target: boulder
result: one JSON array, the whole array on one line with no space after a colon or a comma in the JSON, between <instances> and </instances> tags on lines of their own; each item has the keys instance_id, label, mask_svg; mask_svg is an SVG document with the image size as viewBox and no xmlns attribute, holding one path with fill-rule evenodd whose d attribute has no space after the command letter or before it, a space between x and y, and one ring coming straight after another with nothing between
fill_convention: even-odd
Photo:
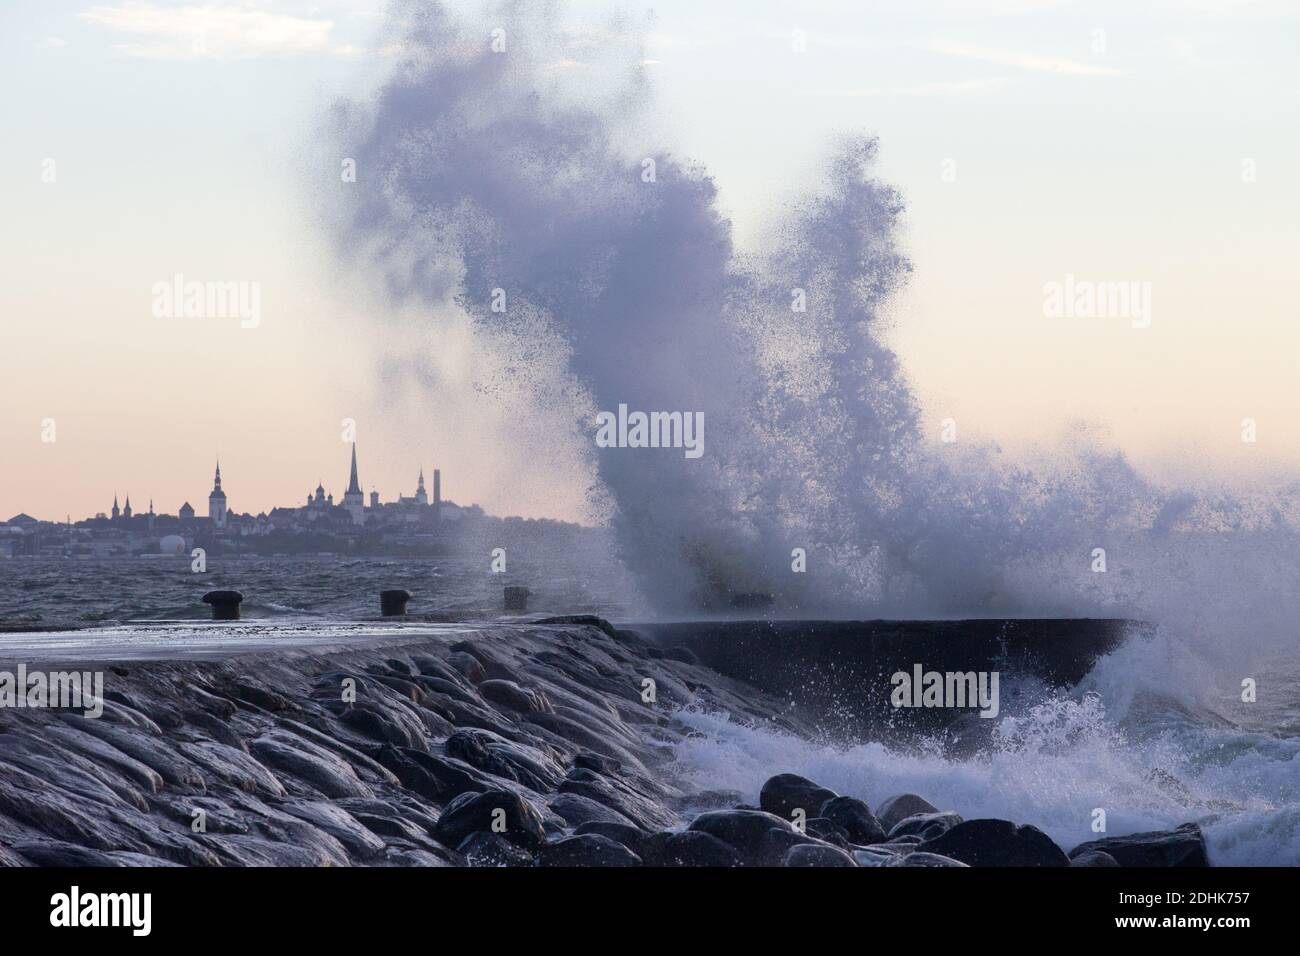
<instances>
[{"instance_id":1,"label":"boulder","mask_svg":"<svg viewBox=\"0 0 1300 956\"><path fill-rule=\"evenodd\" d=\"M447 662L454 668L471 684L478 684L487 678L486 672L481 662L473 655L460 651L448 655Z\"/></svg>"},{"instance_id":2,"label":"boulder","mask_svg":"<svg viewBox=\"0 0 1300 956\"><path fill-rule=\"evenodd\" d=\"M824 803L837 796L835 792L822 787L810 780L796 774L786 773L770 777L763 786L760 793L760 809L790 821L795 810L802 810L807 817L815 817Z\"/></svg>"},{"instance_id":3,"label":"boulder","mask_svg":"<svg viewBox=\"0 0 1300 956\"><path fill-rule=\"evenodd\" d=\"M1121 866L1154 867L1204 867L1209 865L1204 835L1196 823L1186 823L1170 831L1143 832L1091 841L1079 845L1070 852L1071 859L1089 851L1097 850L1107 853Z\"/></svg>"},{"instance_id":4,"label":"boulder","mask_svg":"<svg viewBox=\"0 0 1300 956\"><path fill-rule=\"evenodd\" d=\"M939 813L919 813L901 820L889 832L889 838L892 839L903 836L918 836L925 840L931 840L963 821L961 816L952 812L941 812Z\"/></svg>"},{"instance_id":5,"label":"boulder","mask_svg":"<svg viewBox=\"0 0 1300 956\"><path fill-rule=\"evenodd\" d=\"M458 847L458 851L464 858L467 865L474 867L523 867L532 866L534 862L533 855L504 839L501 835L489 832L477 831L467 836Z\"/></svg>"},{"instance_id":6,"label":"boulder","mask_svg":"<svg viewBox=\"0 0 1300 956\"><path fill-rule=\"evenodd\" d=\"M918 795L907 793L888 798L876 808L875 815L886 833L890 832L895 826L905 818L919 814L931 814L939 812L939 809Z\"/></svg>"},{"instance_id":7,"label":"boulder","mask_svg":"<svg viewBox=\"0 0 1300 956\"><path fill-rule=\"evenodd\" d=\"M821 807L820 816L832 821L842 829L851 843L864 846L884 841L887 835L882 825L864 801L848 796L838 796L826 801Z\"/></svg>"},{"instance_id":8,"label":"boulder","mask_svg":"<svg viewBox=\"0 0 1300 956\"><path fill-rule=\"evenodd\" d=\"M1086 850L1070 859L1070 867L1116 867L1120 865L1110 854L1100 850Z\"/></svg>"},{"instance_id":9,"label":"boulder","mask_svg":"<svg viewBox=\"0 0 1300 956\"><path fill-rule=\"evenodd\" d=\"M903 855L898 855L882 865L889 867L924 867L928 868L951 867L966 867L965 863L938 854L923 852L914 852Z\"/></svg>"},{"instance_id":10,"label":"boulder","mask_svg":"<svg viewBox=\"0 0 1300 956\"><path fill-rule=\"evenodd\" d=\"M957 860L970 866L1069 866L1069 859L1061 848L1039 829L1029 825L1018 826L1010 821L995 819L976 819L959 823L938 836L921 844L917 852L933 853Z\"/></svg>"},{"instance_id":11,"label":"boulder","mask_svg":"<svg viewBox=\"0 0 1300 956\"><path fill-rule=\"evenodd\" d=\"M704 813L696 817L688 827L689 831L706 833L731 847L746 866L779 865L791 845L806 842L818 842L794 831L790 823L780 817L763 811L745 810L719 810Z\"/></svg>"},{"instance_id":12,"label":"boulder","mask_svg":"<svg viewBox=\"0 0 1300 956\"><path fill-rule=\"evenodd\" d=\"M601 820L594 820L578 825L574 831L575 835L595 834L614 840L622 844L649 864L651 863L645 850L646 841L650 834L626 822L609 822Z\"/></svg>"},{"instance_id":13,"label":"boulder","mask_svg":"<svg viewBox=\"0 0 1300 956\"><path fill-rule=\"evenodd\" d=\"M785 857L783 865L787 867L853 867L858 865L852 857L844 851L828 845L810 844L802 844L791 847Z\"/></svg>"},{"instance_id":14,"label":"boulder","mask_svg":"<svg viewBox=\"0 0 1300 956\"><path fill-rule=\"evenodd\" d=\"M642 857L646 865L670 867L736 867L742 865L741 857L730 845L704 832L687 830L683 832L662 832L649 835L643 841Z\"/></svg>"},{"instance_id":15,"label":"boulder","mask_svg":"<svg viewBox=\"0 0 1300 956\"><path fill-rule=\"evenodd\" d=\"M467 792L458 796L447 805L433 830L433 835L440 843L450 848L458 848L470 834L477 832L496 833L509 842L526 850L537 851L545 842L545 832L541 815L533 805L518 795L504 790L492 789L477 793Z\"/></svg>"},{"instance_id":16,"label":"boulder","mask_svg":"<svg viewBox=\"0 0 1300 956\"><path fill-rule=\"evenodd\" d=\"M824 817L815 817L806 821L804 831L808 835L840 847L847 850L853 843L845 830L831 819Z\"/></svg>"},{"instance_id":17,"label":"boulder","mask_svg":"<svg viewBox=\"0 0 1300 956\"><path fill-rule=\"evenodd\" d=\"M575 827L592 822L601 822L615 824L629 824L627 818L613 809L593 799L574 793L561 793L552 799L549 804L552 811L562 818L571 826Z\"/></svg>"},{"instance_id":18,"label":"boulder","mask_svg":"<svg viewBox=\"0 0 1300 956\"><path fill-rule=\"evenodd\" d=\"M639 866L643 861L624 845L606 837L591 833L562 838L542 846L538 856L538 865L545 867L616 867Z\"/></svg>"},{"instance_id":19,"label":"boulder","mask_svg":"<svg viewBox=\"0 0 1300 956\"><path fill-rule=\"evenodd\" d=\"M553 713L553 707L546 695L540 690L523 687L514 681L499 679L488 679L480 682L478 688L480 695L485 699L519 713Z\"/></svg>"}]
</instances>

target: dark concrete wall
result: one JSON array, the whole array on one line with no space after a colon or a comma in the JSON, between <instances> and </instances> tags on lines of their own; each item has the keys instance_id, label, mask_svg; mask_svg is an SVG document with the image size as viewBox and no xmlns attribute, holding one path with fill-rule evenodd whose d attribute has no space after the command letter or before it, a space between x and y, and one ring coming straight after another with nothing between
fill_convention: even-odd
<instances>
[{"instance_id":1,"label":"dark concrete wall","mask_svg":"<svg viewBox=\"0 0 1300 956\"><path fill-rule=\"evenodd\" d=\"M1004 700L1015 675L1032 674L1053 685L1068 686L1078 682L1100 657L1146 626L1136 622L1114 619L980 619L956 621L717 621L644 624L633 628L666 648L686 646L704 663L723 674L743 680L766 692L788 697L801 708L815 713L830 728L864 730L902 723L921 727L947 723L962 715L951 710L899 711L890 706L891 675L920 663L927 672L998 671Z\"/></svg>"}]
</instances>

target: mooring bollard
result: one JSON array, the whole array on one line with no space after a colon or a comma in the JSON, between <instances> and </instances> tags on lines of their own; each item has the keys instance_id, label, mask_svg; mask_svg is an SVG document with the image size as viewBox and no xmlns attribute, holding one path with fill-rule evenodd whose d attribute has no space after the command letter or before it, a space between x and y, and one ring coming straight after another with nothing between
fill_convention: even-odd
<instances>
[{"instance_id":1,"label":"mooring bollard","mask_svg":"<svg viewBox=\"0 0 1300 956\"><path fill-rule=\"evenodd\" d=\"M525 612L527 609L528 599L531 593L528 588L521 586L505 586L504 591L504 610L509 611Z\"/></svg>"},{"instance_id":2,"label":"mooring bollard","mask_svg":"<svg viewBox=\"0 0 1300 956\"><path fill-rule=\"evenodd\" d=\"M212 620L240 620L240 605L243 599L242 593L235 590L214 590L204 595L201 601L212 606Z\"/></svg>"},{"instance_id":3,"label":"mooring bollard","mask_svg":"<svg viewBox=\"0 0 1300 956\"><path fill-rule=\"evenodd\" d=\"M385 617L406 615L406 605L413 595L406 589L389 589L380 592L381 615Z\"/></svg>"}]
</instances>

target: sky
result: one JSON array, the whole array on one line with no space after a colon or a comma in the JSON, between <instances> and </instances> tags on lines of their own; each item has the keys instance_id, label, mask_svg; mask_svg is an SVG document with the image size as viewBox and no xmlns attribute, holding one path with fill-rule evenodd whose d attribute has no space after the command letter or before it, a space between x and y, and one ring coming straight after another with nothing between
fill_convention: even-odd
<instances>
[{"instance_id":1,"label":"sky","mask_svg":"<svg viewBox=\"0 0 1300 956\"><path fill-rule=\"evenodd\" d=\"M1157 481L1293 476L1300 463L1298 415L1300 150L1300 6L1281 2L970 2L574 2L555 6L573 45L556 53L555 74L576 98L611 81L610 66L592 47L613 29L640 36L649 99L631 127L628 148L668 149L709 169L740 248L758 243L842 135L865 131L880 137L879 173L907 202L903 243L915 272L891 309L891 335L935 435L952 418L963 440L984 440L1026 456L1083 431L1119 448ZM332 103L368 98L399 59L380 2L86 2L11 0L0 7L0 81L6 91L0 159L0 449L0 518L23 512L54 521L108 510L115 494L172 513L187 499L202 513L217 456L233 511L300 503L319 480L338 497L347 483L349 420L355 425L363 486L387 500L413 492L417 469L442 468L444 495L501 514L588 518L586 491L563 464L512 453L501 439L509 412L471 388L476 347L463 328L431 328L419 314L398 314L330 236L324 210L341 184L326 131ZM257 284L259 320L158 316L156 287L182 277ZM1048 315L1047 287L1072 282L1134 283L1151 297L1149 315ZM426 350L449 373L438 391L420 395L384 376L394 350ZM469 1L450 5L488 31L509 15ZM1254 421L1256 441L1242 442L1243 419Z\"/></svg>"}]
</instances>

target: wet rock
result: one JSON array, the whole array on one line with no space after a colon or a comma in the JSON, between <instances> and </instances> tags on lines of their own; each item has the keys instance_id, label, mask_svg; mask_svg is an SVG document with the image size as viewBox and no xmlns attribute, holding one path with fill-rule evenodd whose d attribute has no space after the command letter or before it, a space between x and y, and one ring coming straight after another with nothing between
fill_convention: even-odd
<instances>
[{"instance_id":1,"label":"wet rock","mask_svg":"<svg viewBox=\"0 0 1300 956\"><path fill-rule=\"evenodd\" d=\"M477 867L531 867L535 862L531 854L494 833L477 831L468 835L458 848L459 853L463 856L467 865Z\"/></svg>"},{"instance_id":2,"label":"wet rock","mask_svg":"<svg viewBox=\"0 0 1300 956\"><path fill-rule=\"evenodd\" d=\"M905 818L919 814L931 814L940 812L937 808L920 796L911 793L898 795L888 798L877 807L875 815L884 831L888 833Z\"/></svg>"},{"instance_id":3,"label":"wet rock","mask_svg":"<svg viewBox=\"0 0 1300 956\"><path fill-rule=\"evenodd\" d=\"M538 865L545 867L616 867L639 866L643 860L622 844L597 834L589 833L567 837L541 846L538 856Z\"/></svg>"},{"instance_id":4,"label":"wet rock","mask_svg":"<svg viewBox=\"0 0 1300 956\"><path fill-rule=\"evenodd\" d=\"M162 776L154 770L100 739L70 727L54 724L45 728L44 734L61 745L102 766L107 766L143 793L155 793L162 789Z\"/></svg>"},{"instance_id":5,"label":"wet rock","mask_svg":"<svg viewBox=\"0 0 1300 956\"><path fill-rule=\"evenodd\" d=\"M1080 844L1070 852L1071 859L1088 851L1099 850L1108 854L1122 867L1203 867L1209 865L1203 832L1197 823L1186 823L1170 831L1145 832L1101 839Z\"/></svg>"},{"instance_id":6,"label":"wet rock","mask_svg":"<svg viewBox=\"0 0 1300 956\"><path fill-rule=\"evenodd\" d=\"M735 867L743 865L741 856L733 847L708 833L689 830L682 832L663 832L650 835L643 842L642 858L647 865L670 867Z\"/></svg>"},{"instance_id":7,"label":"wet rock","mask_svg":"<svg viewBox=\"0 0 1300 956\"><path fill-rule=\"evenodd\" d=\"M181 742L177 748L196 765L202 767L205 773L246 793L259 793L274 797L283 797L287 792L281 782L269 771L246 752L215 741L200 741L195 743Z\"/></svg>"},{"instance_id":8,"label":"wet rock","mask_svg":"<svg viewBox=\"0 0 1300 956\"><path fill-rule=\"evenodd\" d=\"M403 757L421 768L433 777L442 791L442 796L438 799L450 799L467 792L480 792L493 788L492 782L476 771L474 767L452 758L411 750L401 752Z\"/></svg>"},{"instance_id":9,"label":"wet rock","mask_svg":"<svg viewBox=\"0 0 1300 956\"><path fill-rule=\"evenodd\" d=\"M849 796L837 796L826 801L821 807L820 816L829 819L842 828L851 843L862 846L884 841L887 836L886 831L865 802Z\"/></svg>"},{"instance_id":10,"label":"wet rock","mask_svg":"<svg viewBox=\"0 0 1300 956\"><path fill-rule=\"evenodd\" d=\"M929 868L948 867L964 867L968 864L940 855L926 852L915 852L904 855L897 855L883 865L889 867L925 867Z\"/></svg>"},{"instance_id":11,"label":"wet rock","mask_svg":"<svg viewBox=\"0 0 1300 956\"><path fill-rule=\"evenodd\" d=\"M890 830L888 835L892 839L902 836L919 836L923 840L930 840L935 838L963 821L961 816L952 812L940 812L938 813L921 813L910 816L900 821Z\"/></svg>"},{"instance_id":12,"label":"wet rock","mask_svg":"<svg viewBox=\"0 0 1300 956\"><path fill-rule=\"evenodd\" d=\"M60 841L42 841L16 845L13 849L31 865L45 867L71 867L108 868L129 866L127 862L117 859L107 853Z\"/></svg>"},{"instance_id":13,"label":"wet rock","mask_svg":"<svg viewBox=\"0 0 1300 956\"><path fill-rule=\"evenodd\" d=\"M160 739L131 728L107 725L100 721L76 717L71 722L76 729L100 739L133 759L155 771L167 784L202 791L205 787L205 781L198 768L173 750Z\"/></svg>"},{"instance_id":14,"label":"wet rock","mask_svg":"<svg viewBox=\"0 0 1300 956\"><path fill-rule=\"evenodd\" d=\"M455 798L444 810L438 821L433 834L438 841L449 848L457 847L473 832L496 832L510 843L531 851L537 851L545 841L545 832L541 816L535 807L518 795L507 791L497 789L479 793L465 793Z\"/></svg>"},{"instance_id":15,"label":"wet rock","mask_svg":"<svg viewBox=\"0 0 1300 956\"><path fill-rule=\"evenodd\" d=\"M806 817L815 817L823 804L837 796L835 792L820 786L808 779L795 774L786 773L770 777L761 788L759 805L763 811L790 820L795 810L802 810Z\"/></svg>"},{"instance_id":16,"label":"wet rock","mask_svg":"<svg viewBox=\"0 0 1300 956\"><path fill-rule=\"evenodd\" d=\"M797 832L785 820L764 811L736 810L707 811L694 819L689 827L690 831L707 833L732 847L746 866L776 866L782 863L788 850L793 846L805 843L822 843L816 839Z\"/></svg>"},{"instance_id":17,"label":"wet rock","mask_svg":"<svg viewBox=\"0 0 1300 956\"><path fill-rule=\"evenodd\" d=\"M835 822L825 817L816 817L805 821L804 831L809 835L847 850L852 843L846 831Z\"/></svg>"},{"instance_id":18,"label":"wet rock","mask_svg":"<svg viewBox=\"0 0 1300 956\"><path fill-rule=\"evenodd\" d=\"M767 866L782 866L790 850L794 847L802 845L814 845L835 848L832 844L805 833L792 830L772 830L762 836L757 854L753 856L745 858L746 865Z\"/></svg>"},{"instance_id":19,"label":"wet rock","mask_svg":"<svg viewBox=\"0 0 1300 956\"><path fill-rule=\"evenodd\" d=\"M786 854L783 865L787 867L853 867L857 865L853 857L843 850L831 846L812 844L803 844L792 847Z\"/></svg>"},{"instance_id":20,"label":"wet rock","mask_svg":"<svg viewBox=\"0 0 1300 956\"><path fill-rule=\"evenodd\" d=\"M630 824L626 817L602 803L574 793L561 793L550 801L549 807L571 826L576 827L589 822L600 822L618 824Z\"/></svg>"},{"instance_id":21,"label":"wet rock","mask_svg":"<svg viewBox=\"0 0 1300 956\"><path fill-rule=\"evenodd\" d=\"M958 823L940 835L921 844L917 851L945 856L971 866L1069 866L1069 860L1064 851L1039 829L1029 825L1018 826L1010 821L994 819L977 819Z\"/></svg>"},{"instance_id":22,"label":"wet rock","mask_svg":"<svg viewBox=\"0 0 1300 956\"><path fill-rule=\"evenodd\" d=\"M454 652L448 656L448 664L460 673L465 680L472 684L476 685L487 679L487 674L481 662L473 655L463 652Z\"/></svg>"},{"instance_id":23,"label":"wet rock","mask_svg":"<svg viewBox=\"0 0 1300 956\"><path fill-rule=\"evenodd\" d=\"M338 719L347 726L372 739L410 749L416 749L418 743L423 744L423 734L415 735L381 708L371 705L357 705L344 708Z\"/></svg>"},{"instance_id":24,"label":"wet rock","mask_svg":"<svg viewBox=\"0 0 1300 956\"><path fill-rule=\"evenodd\" d=\"M359 779L351 766L335 755L303 739L291 739L275 730L250 742L250 748L256 758L273 769L300 781L329 797L356 797L373 795L371 789Z\"/></svg>"},{"instance_id":25,"label":"wet rock","mask_svg":"<svg viewBox=\"0 0 1300 956\"><path fill-rule=\"evenodd\" d=\"M573 770L559 786L560 792L576 794L598 802L615 811L628 821L646 830L661 829L677 825L678 821L674 814L647 795L638 792L625 780L607 777L583 770Z\"/></svg>"},{"instance_id":26,"label":"wet rock","mask_svg":"<svg viewBox=\"0 0 1300 956\"><path fill-rule=\"evenodd\" d=\"M288 741L304 740L334 755L359 773L363 771L380 782L395 785L399 782L394 774L375 760L334 736L329 732L289 719L282 719L278 721L278 733ZM322 720L323 726L330 726Z\"/></svg>"},{"instance_id":27,"label":"wet rock","mask_svg":"<svg viewBox=\"0 0 1300 956\"><path fill-rule=\"evenodd\" d=\"M386 745L377 749L374 755L377 760L396 775L403 786L429 800L440 801L455 796L451 788L413 758L417 751ZM463 792L462 788L455 793Z\"/></svg>"},{"instance_id":28,"label":"wet rock","mask_svg":"<svg viewBox=\"0 0 1300 956\"><path fill-rule=\"evenodd\" d=\"M851 852L851 856L860 867L879 867L888 865L899 854L883 850L879 846L854 848Z\"/></svg>"},{"instance_id":29,"label":"wet rock","mask_svg":"<svg viewBox=\"0 0 1300 956\"><path fill-rule=\"evenodd\" d=\"M523 687L511 680L487 679L478 684L478 691L483 698L520 713L553 713L553 706L545 694L539 690Z\"/></svg>"},{"instance_id":30,"label":"wet rock","mask_svg":"<svg viewBox=\"0 0 1300 956\"><path fill-rule=\"evenodd\" d=\"M303 820L333 837L353 856L363 860L379 855L383 851L385 843L365 827L351 814L336 805L322 801L289 800L281 804L280 809Z\"/></svg>"},{"instance_id":31,"label":"wet rock","mask_svg":"<svg viewBox=\"0 0 1300 956\"><path fill-rule=\"evenodd\" d=\"M549 792L554 790L563 778L563 771L559 764L546 753L537 748L524 745L508 740L493 732L476 728L460 729L449 736L444 745L446 754L462 761L483 772L513 780L537 792Z\"/></svg>"},{"instance_id":32,"label":"wet rock","mask_svg":"<svg viewBox=\"0 0 1300 956\"><path fill-rule=\"evenodd\" d=\"M111 807L132 807L137 810L148 811L148 804L140 792L119 776L107 772L82 756L66 751L60 754L53 752L49 746L29 738L21 738L13 734L0 735L0 752L7 762L45 780L53 787L86 795Z\"/></svg>"},{"instance_id":33,"label":"wet rock","mask_svg":"<svg viewBox=\"0 0 1300 956\"><path fill-rule=\"evenodd\" d=\"M743 796L739 791L729 790L706 790L685 794L671 800L672 806L680 812L688 810L698 811L729 808L737 808L743 801Z\"/></svg>"},{"instance_id":34,"label":"wet rock","mask_svg":"<svg viewBox=\"0 0 1300 956\"><path fill-rule=\"evenodd\" d=\"M573 765L575 769L585 769L608 776L615 776L622 770L621 762L613 758L589 751L581 751L574 756Z\"/></svg>"},{"instance_id":35,"label":"wet rock","mask_svg":"<svg viewBox=\"0 0 1300 956\"><path fill-rule=\"evenodd\" d=\"M235 680L229 686L230 695L243 703L249 704L259 709L274 713L285 711L295 711L300 709L284 695L252 683L246 680Z\"/></svg>"},{"instance_id":36,"label":"wet rock","mask_svg":"<svg viewBox=\"0 0 1300 956\"><path fill-rule=\"evenodd\" d=\"M647 858L647 841L651 835L639 828L625 822L612 822L601 820L594 820L578 825L574 831L577 836L590 833L606 837L622 844L645 861L649 865L661 865Z\"/></svg>"},{"instance_id":37,"label":"wet rock","mask_svg":"<svg viewBox=\"0 0 1300 956\"><path fill-rule=\"evenodd\" d=\"M1116 867L1120 865L1110 854L1100 850L1086 850L1070 858L1070 867Z\"/></svg>"},{"instance_id":38,"label":"wet rock","mask_svg":"<svg viewBox=\"0 0 1300 956\"><path fill-rule=\"evenodd\" d=\"M691 831L707 833L734 847L752 846L757 844L765 833L773 829L791 831L792 827L788 821L769 813L759 810L732 809L705 812L696 817L687 828Z\"/></svg>"}]
</instances>

